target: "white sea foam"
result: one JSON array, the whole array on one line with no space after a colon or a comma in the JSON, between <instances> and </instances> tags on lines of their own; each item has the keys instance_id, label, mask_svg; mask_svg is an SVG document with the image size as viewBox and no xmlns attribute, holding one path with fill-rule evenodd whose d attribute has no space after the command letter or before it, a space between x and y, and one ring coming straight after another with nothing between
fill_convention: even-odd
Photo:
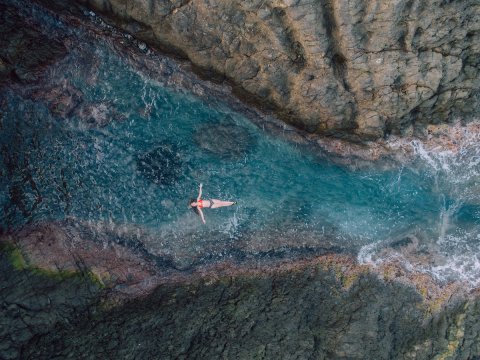
<instances>
[{"instance_id":1,"label":"white sea foam","mask_svg":"<svg viewBox=\"0 0 480 360\"><path fill-rule=\"evenodd\" d=\"M221 229L222 230L220 231L229 236L230 239L233 239L241 222L237 216L236 212L234 212L232 216L228 218L226 222Z\"/></svg>"},{"instance_id":2,"label":"white sea foam","mask_svg":"<svg viewBox=\"0 0 480 360\"><path fill-rule=\"evenodd\" d=\"M432 181L434 192L433 196L438 196L440 206L438 219L431 219L434 225L414 242L404 246L394 246L391 239L363 246L358 253L358 262L376 265L399 259L406 269L428 273L440 281L462 281L472 287L480 286L480 247L480 148L479 144L480 136L478 123L463 127L459 123L451 127L443 127L441 133L424 141L416 139L409 142L415 158L411 165L425 182ZM403 234L404 238L416 237L416 229L409 234ZM462 215L462 210L468 213Z\"/></svg>"},{"instance_id":3,"label":"white sea foam","mask_svg":"<svg viewBox=\"0 0 480 360\"><path fill-rule=\"evenodd\" d=\"M373 256L378 250L380 246L380 243L376 242L378 243L372 243L362 246L359 251L357 257L359 263L364 264L371 264L376 265L380 264L377 261L373 260Z\"/></svg>"}]
</instances>

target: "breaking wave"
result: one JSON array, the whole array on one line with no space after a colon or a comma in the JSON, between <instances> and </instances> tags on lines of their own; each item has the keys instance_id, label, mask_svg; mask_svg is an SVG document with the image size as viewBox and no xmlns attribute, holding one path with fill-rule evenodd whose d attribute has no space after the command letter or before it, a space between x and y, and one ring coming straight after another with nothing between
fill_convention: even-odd
<instances>
[{"instance_id":1,"label":"breaking wave","mask_svg":"<svg viewBox=\"0 0 480 360\"><path fill-rule=\"evenodd\" d=\"M431 196L437 198L439 207L437 217L432 219L431 224L425 224L421 227L414 227L410 232L397 237L363 246L358 255L359 262L377 265L394 260L400 260L406 269L425 272L444 282L460 280L473 287L480 286L480 147L478 146L480 138L479 126L476 121L464 126L458 123L450 127L445 126L425 140L411 140L409 144L415 156L409 165L417 174L422 183L431 184L432 190Z\"/></svg>"}]
</instances>

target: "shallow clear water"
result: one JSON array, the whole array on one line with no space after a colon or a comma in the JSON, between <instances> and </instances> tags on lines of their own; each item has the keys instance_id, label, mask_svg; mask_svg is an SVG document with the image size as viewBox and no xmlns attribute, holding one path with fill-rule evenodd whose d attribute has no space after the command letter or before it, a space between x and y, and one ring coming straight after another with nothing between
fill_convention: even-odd
<instances>
[{"instance_id":1,"label":"shallow clear water","mask_svg":"<svg viewBox=\"0 0 480 360\"><path fill-rule=\"evenodd\" d=\"M395 169L350 170L318 157L309 149L276 137L217 99L202 97L167 86L150 78L138 70L105 39L88 38L50 72L51 82L80 92L82 99L77 107L66 115L52 109L52 98L46 95L28 96L20 91L7 90L0 97L2 105L0 144L2 150L0 200L3 210L0 216L0 226L5 230L12 230L28 223L61 220L68 218L114 227L123 224L149 235L140 239L153 255L168 254L188 264L191 259L230 256L232 248L252 253L291 248L319 248L338 245L342 249L358 251L361 261L379 261L378 252L407 237L433 260L415 263L418 267L444 278L466 277L471 282L476 282L476 253L480 245L480 195L477 151L475 145L465 148L465 154L426 153L419 144L411 144L417 149L418 161ZM204 197L238 201L237 206L218 209L205 209L206 225L187 207L188 199L196 197L199 183L204 183ZM403 256L405 261L412 261L400 252L385 252L381 257ZM48 26L54 28L64 25L51 19Z\"/></svg>"}]
</instances>

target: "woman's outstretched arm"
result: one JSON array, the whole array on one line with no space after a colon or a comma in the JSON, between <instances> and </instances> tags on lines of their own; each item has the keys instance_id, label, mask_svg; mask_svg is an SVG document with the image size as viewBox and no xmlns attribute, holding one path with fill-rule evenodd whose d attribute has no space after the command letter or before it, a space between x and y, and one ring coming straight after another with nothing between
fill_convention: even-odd
<instances>
[{"instance_id":1,"label":"woman's outstretched arm","mask_svg":"<svg viewBox=\"0 0 480 360\"><path fill-rule=\"evenodd\" d=\"M199 193L197 198L197 202L201 199L202 191L203 184L201 182L199 188Z\"/></svg>"},{"instance_id":2,"label":"woman's outstretched arm","mask_svg":"<svg viewBox=\"0 0 480 360\"><path fill-rule=\"evenodd\" d=\"M199 212L201 219L203 223L203 224L207 224L206 223L203 212L200 208L197 208Z\"/></svg>"}]
</instances>

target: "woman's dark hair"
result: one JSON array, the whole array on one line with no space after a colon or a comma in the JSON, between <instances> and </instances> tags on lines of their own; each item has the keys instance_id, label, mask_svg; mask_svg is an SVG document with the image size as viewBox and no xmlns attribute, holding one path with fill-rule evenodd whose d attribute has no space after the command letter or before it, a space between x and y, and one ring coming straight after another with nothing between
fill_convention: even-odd
<instances>
[{"instance_id":1,"label":"woman's dark hair","mask_svg":"<svg viewBox=\"0 0 480 360\"><path fill-rule=\"evenodd\" d=\"M200 215L199 211L197 207L198 206L193 206L191 205L192 203L197 201L198 200L191 198L193 199L190 199L188 204L191 209L198 215Z\"/></svg>"}]
</instances>

